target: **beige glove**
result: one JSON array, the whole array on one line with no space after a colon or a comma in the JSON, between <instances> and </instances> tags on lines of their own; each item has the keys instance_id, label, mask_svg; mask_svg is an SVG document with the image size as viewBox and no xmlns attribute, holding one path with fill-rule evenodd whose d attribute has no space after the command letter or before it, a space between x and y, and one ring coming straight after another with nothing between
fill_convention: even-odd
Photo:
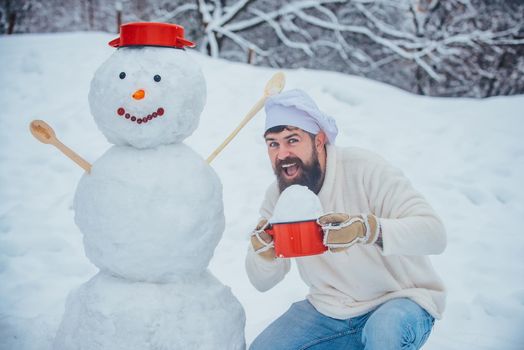
<instances>
[{"instance_id":1,"label":"beige glove","mask_svg":"<svg viewBox=\"0 0 524 350\"><path fill-rule=\"evenodd\" d=\"M251 235L251 243L253 248L256 253L266 260L271 261L275 259L275 252L273 238L268 233L263 230L268 227L268 222L266 219L262 219L253 231Z\"/></svg>"},{"instance_id":2,"label":"beige glove","mask_svg":"<svg viewBox=\"0 0 524 350\"><path fill-rule=\"evenodd\" d=\"M379 232L379 224L377 219L374 215L370 214L366 216L364 215L351 216L343 213L333 213L321 216L317 221L324 231L324 244L331 252L339 252L345 250L353 245L357 243L364 244L373 244L377 240Z\"/></svg>"}]
</instances>

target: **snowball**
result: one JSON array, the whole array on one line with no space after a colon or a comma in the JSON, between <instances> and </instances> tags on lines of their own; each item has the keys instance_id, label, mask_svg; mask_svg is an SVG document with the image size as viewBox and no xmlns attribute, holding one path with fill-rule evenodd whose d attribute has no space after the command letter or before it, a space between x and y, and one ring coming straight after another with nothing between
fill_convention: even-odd
<instances>
[{"instance_id":1,"label":"snowball","mask_svg":"<svg viewBox=\"0 0 524 350\"><path fill-rule=\"evenodd\" d=\"M285 189L281 194L275 206L272 217L270 220L271 223L278 223L304 221L311 220L315 220L323 214L322 206L319 198L305 186L297 185L292 185Z\"/></svg>"},{"instance_id":2,"label":"snowball","mask_svg":"<svg viewBox=\"0 0 524 350\"><path fill-rule=\"evenodd\" d=\"M224 229L224 220L221 182L212 168L197 154L182 142L150 149L139 149L123 146L114 146L93 164L91 173L84 175L78 185L74 201L75 221L84 235L84 244L87 257L100 269L131 280L164 282L173 281L185 274L198 274L206 269Z\"/></svg>"},{"instance_id":3,"label":"snowball","mask_svg":"<svg viewBox=\"0 0 524 350\"><path fill-rule=\"evenodd\" d=\"M118 49L96 71L90 87L89 102L91 112L100 130L111 143L118 145L129 145L140 148L150 147L182 141L192 133L198 125L200 114L204 107L206 96L205 80L198 65L191 58L186 51L173 48L147 47L124 47ZM132 121L131 117L142 118L157 112L159 108L163 108L164 114L141 124ZM145 97L137 100L132 96L136 90L145 90ZM121 107L124 115L116 113ZM125 113L129 113L130 120L125 118ZM155 81L156 74L160 77L160 81Z\"/></svg>"},{"instance_id":4,"label":"snowball","mask_svg":"<svg viewBox=\"0 0 524 350\"><path fill-rule=\"evenodd\" d=\"M172 283L160 284L131 282L102 273L98 274L89 281L70 293L67 301L63 318L55 339L54 348L58 350L91 350L168 349L222 349L239 350L245 348L244 331L245 315L242 307L230 290L208 272L196 275L188 275L185 279Z\"/></svg>"}]
</instances>

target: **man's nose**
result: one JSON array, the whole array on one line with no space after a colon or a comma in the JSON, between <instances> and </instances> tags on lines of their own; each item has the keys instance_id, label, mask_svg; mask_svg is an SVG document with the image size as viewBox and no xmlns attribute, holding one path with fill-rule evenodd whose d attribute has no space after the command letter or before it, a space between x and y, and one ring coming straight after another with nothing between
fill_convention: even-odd
<instances>
[{"instance_id":1,"label":"man's nose","mask_svg":"<svg viewBox=\"0 0 524 350\"><path fill-rule=\"evenodd\" d=\"M283 160L289 157L290 153L288 149L284 147L282 148L280 148L277 154L277 158L280 160Z\"/></svg>"}]
</instances>

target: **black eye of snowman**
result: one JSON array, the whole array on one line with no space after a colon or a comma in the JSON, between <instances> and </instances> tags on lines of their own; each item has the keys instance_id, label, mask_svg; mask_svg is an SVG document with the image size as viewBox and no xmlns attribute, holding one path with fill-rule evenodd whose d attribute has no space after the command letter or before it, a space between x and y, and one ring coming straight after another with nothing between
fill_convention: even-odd
<instances>
[{"instance_id":1,"label":"black eye of snowman","mask_svg":"<svg viewBox=\"0 0 524 350\"><path fill-rule=\"evenodd\" d=\"M154 79L155 82L160 82L161 78L161 76L157 74L158 75L155 75L153 79Z\"/></svg>"},{"instance_id":2,"label":"black eye of snowman","mask_svg":"<svg viewBox=\"0 0 524 350\"><path fill-rule=\"evenodd\" d=\"M121 72L119 75L120 79L124 79L126 77L126 73L125 72Z\"/></svg>"}]
</instances>

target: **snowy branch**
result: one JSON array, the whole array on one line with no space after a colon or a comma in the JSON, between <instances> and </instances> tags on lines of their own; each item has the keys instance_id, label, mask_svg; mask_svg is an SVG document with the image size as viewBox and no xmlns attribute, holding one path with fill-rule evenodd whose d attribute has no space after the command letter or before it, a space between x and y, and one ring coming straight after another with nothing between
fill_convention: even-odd
<instances>
[{"instance_id":1,"label":"snowy branch","mask_svg":"<svg viewBox=\"0 0 524 350\"><path fill-rule=\"evenodd\" d=\"M159 11L155 12L155 21L160 22L169 22L176 18L177 16L186 12L198 10L198 6L196 4L190 3L189 4L185 4L178 7L173 11L168 11L164 10L163 9L161 13L157 12Z\"/></svg>"},{"instance_id":2,"label":"snowy branch","mask_svg":"<svg viewBox=\"0 0 524 350\"><path fill-rule=\"evenodd\" d=\"M200 49L208 55L242 61L253 58L257 64L292 67L309 66L335 70L372 77L404 87L411 83L410 90L425 93L443 85L452 93L469 93L467 87L460 87L458 80L477 79L489 80L488 93L501 89L497 84L497 70L511 62L517 67L515 72L508 70L506 74L522 75L523 59L517 62L517 57L522 56L524 19L519 13L524 13L524 5L482 2L466 0L288 0L284 2L253 0L156 0L162 4L154 9L153 21L178 21L189 18ZM505 7L507 12L493 10Z\"/></svg>"}]
</instances>

